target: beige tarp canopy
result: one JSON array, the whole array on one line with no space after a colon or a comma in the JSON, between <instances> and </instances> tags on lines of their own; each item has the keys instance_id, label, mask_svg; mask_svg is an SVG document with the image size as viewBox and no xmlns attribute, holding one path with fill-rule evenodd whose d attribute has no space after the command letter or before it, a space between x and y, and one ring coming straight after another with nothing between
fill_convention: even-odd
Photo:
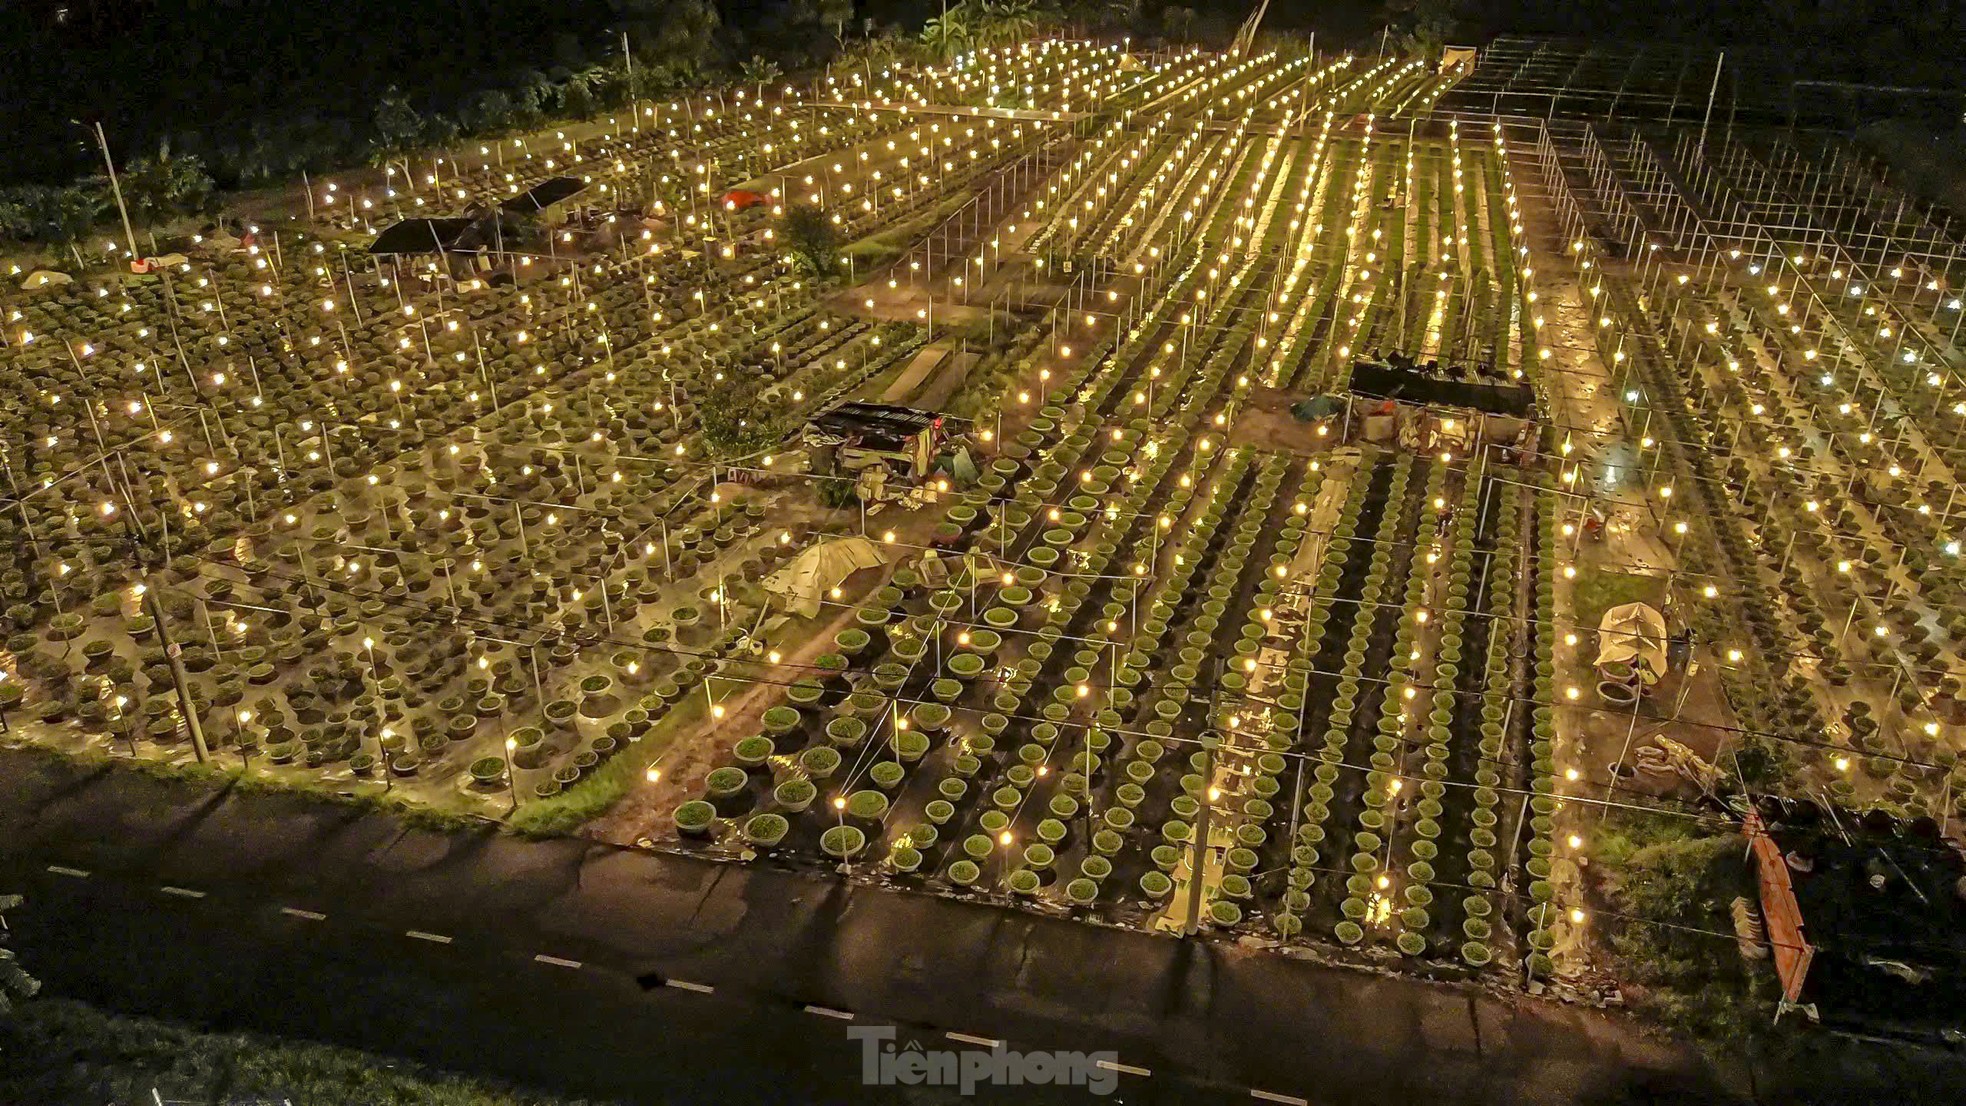
<instances>
[{"instance_id":1,"label":"beige tarp canopy","mask_svg":"<svg viewBox=\"0 0 1966 1106\"><path fill-rule=\"evenodd\" d=\"M73 278L65 273L49 270L35 270L28 275L22 283L21 288L29 290L37 289L50 285L65 285L73 282Z\"/></svg>"},{"instance_id":2,"label":"beige tarp canopy","mask_svg":"<svg viewBox=\"0 0 1966 1106\"><path fill-rule=\"evenodd\" d=\"M766 578L763 585L788 610L805 617L816 616L826 593L856 571L885 564L885 559L876 543L864 537L848 537L818 543L804 550L784 568Z\"/></svg>"},{"instance_id":3,"label":"beige tarp canopy","mask_svg":"<svg viewBox=\"0 0 1966 1106\"><path fill-rule=\"evenodd\" d=\"M1640 601L1613 607L1606 611L1599 625L1600 651L1595 664L1601 671L1611 664L1629 665L1646 685L1654 684L1664 675L1667 666L1666 651L1667 628L1664 617L1654 608Z\"/></svg>"}]
</instances>

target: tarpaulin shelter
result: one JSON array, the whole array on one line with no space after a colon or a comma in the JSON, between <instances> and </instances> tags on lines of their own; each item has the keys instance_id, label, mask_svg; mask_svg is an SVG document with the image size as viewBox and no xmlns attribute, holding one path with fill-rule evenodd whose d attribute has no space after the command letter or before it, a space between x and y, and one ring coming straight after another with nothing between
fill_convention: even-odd
<instances>
[{"instance_id":1,"label":"tarpaulin shelter","mask_svg":"<svg viewBox=\"0 0 1966 1106\"><path fill-rule=\"evenodd\" d=\"M886 560L876 543L864 537L849 537L816 543L803 551L786 566L765 579L763 587L787 609L806 618L816 615L826 593L857 571L886 564Z\"/></svg>"},{"instance_id":2,"label":"tarpaulin shelter","mask_svg":"<svg viewBox=\"0 0 1966 1106\"><path fill-rule=\"evenodd\" d=\"M936 413L901 406L847 401L813 418L804 429L804 439L809 446L839 446L841 465L852 470L889 460L903 467L911 478L926 475L932 468L948 419Z\"/></svg>"},{"instance_id":3,"label":"tarpaulin shelter","mask_svg":"<svg viewBox=\"0 0 1966 1106\"><path fill-rule=\"evenodd\" d=\"M732 189L721 196L722 207L729 211L740 211L753 207L770 203L770 197L766 194L744 189Z\"/></svg>"},{"instance_id":4,"label":"tarpaulin shelter","mask_svg":"<svg viewBox=\"0 0 1966 1106\"><path fill-rule=\"evenodd\" d=\"M1645 685L1655 684L1665 674L1667 667L1667 629L1664 617L1650 605L1639 601L1612 607L1604 613L1599 626L1600 649L1595 665L1601 670L1613 664L1629 665Z\"/></svg>"},{"instance_id":5,"label":"tarpaulin shelter","mask_svg":"<svg viewBox=\"0 0 1966 1106\"><path fill-rule=\"evenodd\" d=\"M577 177L561 176L547 179L525 192L501 203L500 210L514 215L532 217L547 223L557 222L565 216L567 202L585 191L588 185Z\"/></svg>"}]
</instances>

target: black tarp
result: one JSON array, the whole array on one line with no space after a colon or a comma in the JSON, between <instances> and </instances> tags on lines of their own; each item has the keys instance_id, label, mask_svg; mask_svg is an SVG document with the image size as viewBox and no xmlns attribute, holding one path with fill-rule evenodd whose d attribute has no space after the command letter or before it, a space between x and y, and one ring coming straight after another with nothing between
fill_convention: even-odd
<instances>
[{"instance_id":1,"label":"black tarp","mask_svg":"<svg viewBox=\"0 0 1966 1106\"><path fill-rule=\"evenodd\" d=\"M502 210L519 215L534 215L578 194L586 189L586 183L577 178L563 176L547 179L529 190L504 202L501 206Z\"/></svg>"},{"instance_id":2,"label":"black tarp","mask_svg":"<svg viewBox=\"0 0 1966 1106\"><path fill-rule=\"evenodd\" d=\"M901 406L848 401L813 418L809 425L809 435L819 442L858 442L871 448L892 451L904 448L907 442L923 431L941 422L944 417L934 413Z\"/></svg>"},{"instance_id":3,"label":"black tarp","mask_svg":"<svg viewBox=\"0 0 1966 1106\"><path fill-rule=\"evenodd\" d=\"M456 248L458 241L476 220L469 218L421 218L403 220L383 230L371 245L370 252L376 255L407 255L437 253Z\"/></svg>"},{"instance_id":4,"label":"black tarp","mask_svg":"<svg viewBox=\"0 0 1966 1106\"><path fill-rule=\"evenodd\" d=\"M1349 385L1351 392L1371 398L1390 399L1408 403L1462 408L1525 419L1533 413L1534 391L1527 384L1511 381L1489 369L1415 363L1395 356L1383 362L1355 361Z\"/></svg>"}]
</instances>

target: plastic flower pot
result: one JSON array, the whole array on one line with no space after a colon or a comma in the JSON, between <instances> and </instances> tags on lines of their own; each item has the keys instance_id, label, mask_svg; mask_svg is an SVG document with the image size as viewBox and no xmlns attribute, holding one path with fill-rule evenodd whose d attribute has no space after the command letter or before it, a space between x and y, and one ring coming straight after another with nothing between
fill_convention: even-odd
<instances>
[{"instance_id":1,"label":"plastic flower pot","mask_svg":"<svg viewBox=\"0 0 1966 1106\"><path fill-rule=\"evenodd\" d=\"M742 832L747 842L757 847L766 848L773 847L780 843L788 831L790 823L782 815L771 813L764 813L753 816L745 822Z\"/></svg>"},{"instance_id":2,"label":"plastic flower pot","mask_svg":"<svg viewBox=\"0 0 1966 1106\"><path fill-rule=\"evenodd\" d=\"M827 746L818 746L801 752L799 759L800 767L813 779L829 779L837 770L841 763L841 754L834 748Z\"/></svg>"},{"instance_id":3,"label":"plastic flower pot","mask_svg":"<svg viewBox=\"0 0 1966 1106\"><path fill-rule=\"evenodd\" d=\"M716 818L715 808L708 802L701 800L691 800L680 805L674 813L674 822L679 833L689 836L700 837L708 834Z\"/></svg>"},{"instance_id":4,"label":"plastic flower pot","mask_svg":"<svg viewBox=\"0 0 1966 1106\"><path fill-rule=\"evenodd\" d=\"M867 723L858 717L840 716L829 720L825 728L827 739L840 748L851 749L857 747L864 739L868 730Z\"/></svg>"},{"instance_id":5,"label":"plastic flower pot","mask_svg":"<svg viewBox=\"0 0 1966 1106\"><path fill-rule=\"evenodd\" d=\"M889 808L889 798L879 790L861 790L853 793L848 797L845 812L850 817L864 821L877 821L885 816Z\"/></svg>"},{"instance_id":6,"label":"plastic flower pot","mask_svg":"<svg viewBox=\"0 0 1966 1106\"><path fill-rule=\"evenodd\" d=\"M911 729L898 731L890 736L889 747L900 760L911 763L920 759L929 749L929 739L925 734Z\"/></svg>"},{"instance_id":7,"label":"plastic flower pot","mask_svg":"<svg viewBox=\"0 0 1966 1106\"><path fill-rule=\"evenodd\" d=\"M713 799L730 797L743 790L749 781L749 776L743 769L732 767L726 767L713 770L705 777L705 788L707 796Z\"/></svg>"},{"instance_id":8,"label":"plastic flower pot","mask_svg":"<svg viewBox=\"0 0 1966 1106\"><path fill-rule=\"evenodd\" d=\"M755 767L763 764L773 755L775 747L771 739L760 735L755 735L739 740L733 747L733 759L739 767Z\"/></svg>"},{"instance_id":9,"label":"plastic flower pot","mask_svg":"<svg viewBox=\"0 0 1966 1106\"><path fill-rule=\"evenodd\" d=\"M816 787L809 779L794 779L779 784L773 790L773 801L787 812L798 813L807 810L815 800L817 793Z\"/></svg>"},{"instance_id":10,"label":"plastic flower pot","mask_svg":"<svg viewBox=\"0 0 1966 1106\"><path fill-rule=\"evenodd\" d=\"M821 836L820 847L825 854L838 860L849 860L856 856L866 847L866 837L864 832L855 826L836 826L826 830Z\"/></svg>"}]
</instances>

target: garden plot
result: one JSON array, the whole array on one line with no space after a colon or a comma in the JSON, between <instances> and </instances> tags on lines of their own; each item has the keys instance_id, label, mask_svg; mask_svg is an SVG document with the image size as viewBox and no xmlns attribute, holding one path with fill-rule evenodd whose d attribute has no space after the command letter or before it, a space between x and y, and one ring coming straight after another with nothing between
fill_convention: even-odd
<instances>
[{"instance_id":1,"label":"garden plot","mask_svg":"<svg viewBox=\"0 0 1966 1106\"><path fill-rule=\"evenodd\" d=\"M364 258L352 238L282 237L246 252L201 249L168 283L73 289L19 305L7 352L32 370L7 402L23 433L8 459L23 505L4 536L31 567L12 578L13 658L39 726L182 761L188 740L145 601L156 598L182 645L207 742L290 781L394 787L413 800L551 831L846 870L860 878L1138 925L1342 948L1460 971L1518 963L1552 947L1554 497L1534 473L1467 458L1235 446L1237 421L1258 382L1303 393L1341 389L1353 355L1384 346L1523 372L1529 310L1504 156L1450 128L1426 138L1384 122L1426 110L1440 85L1415 62L1194 54L1123 73L1114 51L1063 43L982 53L953 68L834 74L826 106L768 94L693 101L563 148L496 149L352 209L449 213L567 172L647 217L608 232L604 216L527 244L509 285ZM989 213L973 244L1021 243L995 261L1071 287L1050 307L991 321L951 405L974 421L978 479L937 485L930 510L860 514L798 474L791 439L812 414L895 373L948 329L925 305L913 322L878 321L785 257L784 209L811 205L840 245L916 236L1013 162L1048 171L1025 210ZM761 580L819 542L865 534L885 563L829 593L815 619L774 620ZM733 184L759 185L769 201L739 210L719 200ZM1057 120L934 113L984 107L1059 112ZM137 591L134 542L169 550ZM915 283L908 254L883 277Z\"/></svg>"}]
</instances>

